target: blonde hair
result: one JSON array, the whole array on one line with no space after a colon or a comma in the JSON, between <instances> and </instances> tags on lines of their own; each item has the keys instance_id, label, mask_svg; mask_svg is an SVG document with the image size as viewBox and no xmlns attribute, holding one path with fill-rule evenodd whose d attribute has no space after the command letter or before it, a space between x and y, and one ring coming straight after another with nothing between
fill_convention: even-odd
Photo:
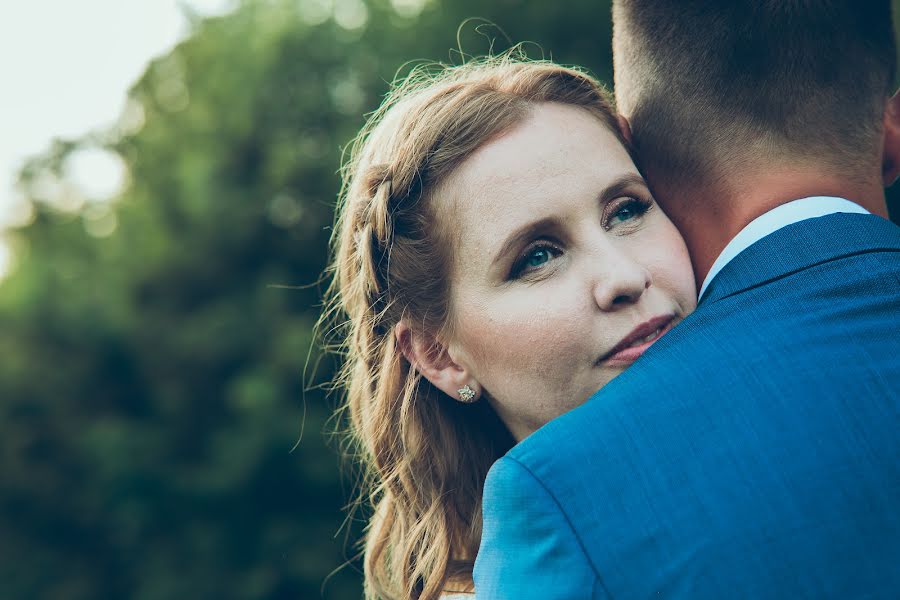
<instances>
[{"instance_id":1,"label":"blonde hair","mask_svg":"<svg viewBox=\"0 0 900 600\"><path fill-rule=\"evenodd\" d=\"M364 544L365 597L433 600L446 591L472 590L472 569L480 541L482 488L489 466L515 443L487 402L465 405L441 393L411 367L395 341L394 328L400 320L438 339L452 330L448 233L432 201L441 182L482 144L522 122L536 103L555 102L582 107L605 123L621 139L608 94L596 80L581 71L544 61L529 61L515 51L458 66L417 69L396 85L356 138L342 172L343 180L332 241L334 275L324 319L332 318L344 367L336 383L344 390L348 449L363 471L360 501L372 506Z\"/></svg>"}]
</instances>

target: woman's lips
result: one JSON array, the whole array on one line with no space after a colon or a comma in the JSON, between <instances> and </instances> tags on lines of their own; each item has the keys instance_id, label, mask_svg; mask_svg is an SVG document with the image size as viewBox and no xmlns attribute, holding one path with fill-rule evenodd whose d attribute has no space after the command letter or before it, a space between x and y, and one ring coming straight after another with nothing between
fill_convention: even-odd
<instances>
[{"instance_id":1,"label":"woman's lips","mask_svg":"<svg viewBox=\"0 0 900 600\"><path fill-rule=\"evenodd\" d=\"M597 363L605 366L627 366L635 361L651 346L675 325L676 320L673 315L655 318L639 326L621 342L608 354Z\"/></svg>"}]
</instances>

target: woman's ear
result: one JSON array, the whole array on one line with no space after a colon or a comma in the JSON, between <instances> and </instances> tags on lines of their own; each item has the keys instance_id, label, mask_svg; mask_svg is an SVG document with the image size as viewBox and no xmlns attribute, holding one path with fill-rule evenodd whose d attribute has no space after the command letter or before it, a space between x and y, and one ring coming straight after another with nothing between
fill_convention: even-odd
<instances>
[{"instance_id":1,"label":"woman's ear","mask_svg":"<svg viewBox=\"0 0 900 600\"><path fill-rule=\"evenodd\" d=\"M886 102L884 114L884 139L882 155L882 167L883 183L885 187L890 187L900 175L900 90Z\"/></svg>"},{"instance_id":2,"label":"woman's ear","mask_svg":"<svg viewBox=\"0 0 900 600\"><path fill-rule=\"evenodd\" d=\"M432 336L410 328L404 320L395 325L394 333L398 347L412 366L431 383L450 397L463 402L474 402L480 395L480 388L465 367L453 361L445 345ZM474 397L464 390L474 391Z\"/></svg>"}]
</instances>

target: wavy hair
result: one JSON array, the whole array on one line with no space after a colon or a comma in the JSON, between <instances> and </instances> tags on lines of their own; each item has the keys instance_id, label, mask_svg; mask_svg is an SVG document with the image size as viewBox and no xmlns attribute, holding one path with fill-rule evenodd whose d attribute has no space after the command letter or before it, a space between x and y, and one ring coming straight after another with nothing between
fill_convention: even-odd
<instances>
[{"instance_id":1,"label":"wavy hair","mask_svg":"<svg viewBox=\"0 0 900 600\"><path fill-rule=\"evenodd\" d=\"M440 183L483 144L522 122L537 103L556 102L585 108L621 138L608 93L596 80L581 70L524 58L518 50L461 65L418 68L394 85L379 109L373 113L355 140L342 167L342 182L332 243L332 279L324 316L344 365L335 383L342 393L341 415L346 426L345 448L362 471L359 502L370 509L363 545L366 598L435 600L445 591L472 591L472 571L481 533L481 499L484 481L491 464L515 444L513 438L487 403L463 404L437 390L410 365L397 344L393 330L400 320L435 339L446 339L453 331L449 251L452 235L439 207Z\"/></svg>"}]
</instances>

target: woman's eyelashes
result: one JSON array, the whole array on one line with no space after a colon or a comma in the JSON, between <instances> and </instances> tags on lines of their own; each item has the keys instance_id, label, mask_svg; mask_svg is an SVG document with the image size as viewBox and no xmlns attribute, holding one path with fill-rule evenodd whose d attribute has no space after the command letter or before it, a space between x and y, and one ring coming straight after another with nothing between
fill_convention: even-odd
<instances>
[{"instance_id":1,"label":"woman's eyelashes","mask_svg":"<svg viewBox=\"0 0 900 600\"><path fill-rule=\"evenodd\" d=\"M603 225L605 229L610 230L618 225L635 222L642 217L652 208L653 204L652 200L642 198L636 197L624 197L611 201L604 212Z\"/></svg>"},{"instance_id":2,"label":"woman's eyelashes","mask_svg":"<svg viewBox=\"0 0 900 600\"><path fill-rule=\"evenodd\" d=\"M517 279L545 268L548 263L562 255L563 251L557 246L545 240L538 240L529 246L514 263L511 270L509 279Z\"/></svg>"},{"instance_id":3,"label":"woman's eyelashes","mask_svg":"<svg viewBox=\"0 0 900 600\"><path fill-rule=\"evenodd\" d=\"M550 263L563 255L564 251L560 245L543 238L534 241L522 252L512 266L508 279L513 280L522 279L532 275L536 275L546 269ZM602 219L602 225L605 230L610 231L620 226L629 227L638 225L643 217L653 206L653 201L635 196L627 196L615 199L606 204Z\"/></svg>"}]
</instances>

